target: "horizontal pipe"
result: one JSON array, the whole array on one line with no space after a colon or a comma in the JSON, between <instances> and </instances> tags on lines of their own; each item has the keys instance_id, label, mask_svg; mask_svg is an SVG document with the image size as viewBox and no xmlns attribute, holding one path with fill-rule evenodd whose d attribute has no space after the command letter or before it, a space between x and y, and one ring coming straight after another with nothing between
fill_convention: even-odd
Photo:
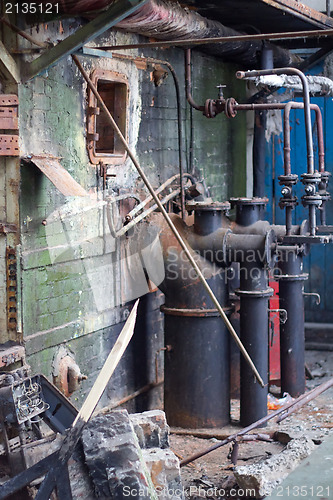
<instances>
[{"instance_id":1,"label":"horizontal pipe","mask_svg":"<svg viewBox=\"0 0 333 500\"><path fill-rule=\"evenodd\" d=\"M153 42L132 44L120 45L114 45L93 47L102 50L121 50L139 48L159 48L182 47L201 45L219 43L242 42L250 41L251 42L255 41L296 39L319 38L327 38L333 36L333 29L326 30L316 30L293 32L278 33L258 34L233 36L232 41L230 36L206 38L194 39L193 38L181 40L155 41Z\"/></svg>"}]
</instances>

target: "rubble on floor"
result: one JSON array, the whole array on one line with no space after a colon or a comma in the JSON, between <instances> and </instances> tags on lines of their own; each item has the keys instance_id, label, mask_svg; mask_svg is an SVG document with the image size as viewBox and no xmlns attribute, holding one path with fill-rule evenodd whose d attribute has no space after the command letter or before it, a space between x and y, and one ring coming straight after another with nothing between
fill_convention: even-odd
<instances>
[{"instance_id":1,"label":"rubble on floor","mask_svg":"<svg viewBox=\"0 0 333 500\"><path fill-rule=\"evenodd\" d=\"M283 451L267 459L251 465L245 466L239 466L235 468L234 474L238 485L244 490L253 490L255 498L262 498L271 494L275 487L281 483L286 478L290 472L296 468L302 460L306 458L316 447L312 440L305 436L302 437L293 439L292 438Z\"/></svg>"}]
</instances>

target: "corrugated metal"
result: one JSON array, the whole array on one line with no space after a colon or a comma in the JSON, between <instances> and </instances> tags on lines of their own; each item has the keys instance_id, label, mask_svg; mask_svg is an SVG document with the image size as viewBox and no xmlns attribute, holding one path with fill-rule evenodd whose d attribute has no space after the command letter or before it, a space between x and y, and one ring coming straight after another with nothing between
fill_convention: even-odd
<instances>
[{"instance_id":1,"label":"corrugated metal","mask_svg":"<svg viewBox=\"0 0 333 500\"><path fill-rule=\"evenodd\" d=\"M88 194L83 187L79 184L75 180L63 166L59 163L58 159L50 157L32 156L29 161L38 167L48 178L63 195L68 196L87 196Z\"/></svg>"}]
</instances>

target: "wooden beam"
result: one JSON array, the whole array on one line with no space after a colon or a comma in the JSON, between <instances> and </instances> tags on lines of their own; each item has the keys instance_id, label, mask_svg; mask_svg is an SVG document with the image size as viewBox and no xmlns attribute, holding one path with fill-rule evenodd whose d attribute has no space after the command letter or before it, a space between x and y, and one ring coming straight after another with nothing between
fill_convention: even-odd
<instances>
[{"instance_id":1,"label":"wooden beam","mask_svg":"<svg viewBox=\"0 0 333 500\"><path fill-rule=\"evenodd\" d=\"M148 1L146 0L119 0L113 4L104 12L84 26L80 28L73 34L50 49L46 50L43 54L30 63L25 63L22 68L23 80L24 82L33 78L63 58L71 54L80 48L85 44L94 39L135 11Z\"/></svg>"},{"instance_id":2,"label":"wooden beam","mask_svg":"<svg viewBox=\"0 0 333 500\"><path fill-rule=\"evenodd\" d=\"M21 80L20 73L19 69L15 61L2 42L0 40L0 73L7 82L18 84Z\"/></svg>"}]
</instances>

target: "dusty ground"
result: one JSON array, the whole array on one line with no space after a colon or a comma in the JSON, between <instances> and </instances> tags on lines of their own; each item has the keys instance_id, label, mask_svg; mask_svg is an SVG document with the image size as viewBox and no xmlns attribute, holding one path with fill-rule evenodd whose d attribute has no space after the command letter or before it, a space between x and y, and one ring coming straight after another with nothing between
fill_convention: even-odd
<instances>
[{"instance_id":1,"label":"dusty ground","mask_svg":"<svg viewBox=\"0 0 333 500\"><path fill-rule=\"evenodd\" d=\"M281 441L265 442L261 441L240 443L237 465L254 463L281 451L288 439L305 435L311 438L318 446L333 429L333 388L331 388L306 405L301 409L278 424L275 419L271 420L265 428L256 430L251 432L273 435L275 431L279 431ZM230 458L230 445L226 445L197 460L191 464L182 468L182 478L187 498L223 498L219 495L214 495L214 488L221 490L226 490L226 499L231 492L234 498L246 498L246 496L234 496L237 485L233 473L234 467ZM231 413L232 425L222 429L195 431L205 434L205 438L190 436L171 434L170 443L172 450L181 457L186 457L208 448L222 439L237 432L242 428L238 425L239 411L239 401L231 400ZM311 389L329 379L333 377L333 352L313 351L306 351L306 363L315 379L307 381L307 388Z\"/></svg>"}]
</instances>

